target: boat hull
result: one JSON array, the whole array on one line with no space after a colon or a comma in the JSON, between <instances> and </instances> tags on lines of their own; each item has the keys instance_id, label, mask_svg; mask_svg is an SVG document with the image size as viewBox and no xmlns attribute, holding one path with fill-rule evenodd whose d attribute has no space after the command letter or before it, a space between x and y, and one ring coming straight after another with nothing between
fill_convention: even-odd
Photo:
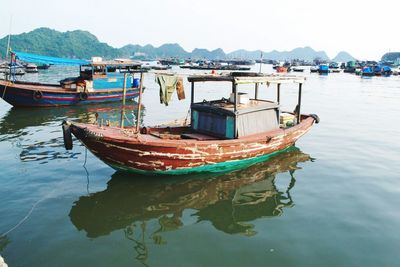
<instances>
[{"instance_id":1,"label":"boat hull","mask_svg":"<svg viewBox=\"0 0 400 267\"><path fill-rule=\"evenodd\" d=\"M256 163L261 162L290 147L304 134L310 129L316 118L304 115L301 124L285 129L279 129L243 138L227 140L212 140L202 141L191 139L184 139L174 140L157 138L148 134L130 135L129 130L112 127L100 127L95 125L69 123L69 130L96 156L114 169L152 175L157 174L178 175L199 172L224 172L247 167Z\"/></svg>"},{"instance_id":2,"label":"boat hull","mask_svg":"<svg viewBox=\"0 0 400 267\"><path fill-rule=\"evenodd\" d=\"M117 101L121 101L123 97L123 90L121 89L99 90L92 92L83 93L62 88L61 86L30 83L13 83L8 81L0 80L0 96L3 100L16 107L45 107L60 106L81 105L101 103ZM139 89L135 88L128 88L126 95L126 99L133 99L139 95Z\"/></svg>"}]
</instances>

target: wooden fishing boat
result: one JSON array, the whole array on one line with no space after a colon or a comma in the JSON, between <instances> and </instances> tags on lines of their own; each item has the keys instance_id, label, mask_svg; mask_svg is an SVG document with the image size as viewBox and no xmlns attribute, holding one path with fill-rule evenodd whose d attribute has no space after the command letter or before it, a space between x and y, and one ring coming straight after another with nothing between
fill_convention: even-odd
<instances>
[{"instance_id":1,"label":"wooden fishing boat","mask_svg":"<svg viewBox=\"0 0 400 267\"><path fill-rule=\"evenodd\" d=\"M222 75L207 75L189 76L188 80L191 84L191 123L171 126L140 127L139 123L133 128L114 127L95 124L86 124L63 121L64 141L67 149L72 149L72 142L71 133L77 137L93 154L115 169L148 174L185 174L195 172L223 172L243 168L264 160L290 147L319 120L317 115L300 114L302 85L306 78L294 76L268 75L241 72ZM232 92L230 100L226 99L194 102L194 88L196 82L231 82ZM279 107L281 84L285 83L295 83L299 85L298 103L294 112L282 112ZM261 84L277 84L277 101L264 100L258 97L259 88ZM254 99L248 99L247 95L238 91L237 87L242 84L255 84L255 94Z\"/></svg>"},{"instance_id":2,"label":"wooden fishing boat","mask_svg":"<svg viewBox=\"0 0 400 267\"><path fill-rule=\"evenodd\" d=\"M65 106L70 105L80 105L118 101L122 100L124 93L128 99L132 99L138 96L139 92L139 79L134 77L134 73L140 72L141 63L130 61L105 61L93 62L82 60L71 60L40 56L18 52L13 53L15 61L18 58L22 60L46 63L68 65L79 65L80 69L78 77L64 79L58 84L48 84L18 81L12 78L13 74L10 79L0 80L0 96L5 101L14 106L37 107Z\"/></svg>"}]
</instances>

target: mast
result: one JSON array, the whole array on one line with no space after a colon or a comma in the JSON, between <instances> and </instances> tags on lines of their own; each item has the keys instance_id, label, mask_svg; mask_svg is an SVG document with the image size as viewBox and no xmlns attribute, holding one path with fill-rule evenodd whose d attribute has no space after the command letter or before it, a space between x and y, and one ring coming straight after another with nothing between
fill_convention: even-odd
<instances>
[{"instance_id":1,"label":"mast","mask_svg":"<svg viewBox=\"0 0 400 267\"><path fill-rule=\"evenodd\" d=\"M144 77L143 72L140 72L140 76L139 93L138 113L137 115L136 132L139 133L140 131L140 126L141 112L142 96Z\"/></svg>"},{"instance_id":2,"label":"mast","mask_svg":"<svg viewBox=\"0 0 400 267\"><path fill-rule=\"evenodd\" d=\"M5 61L7 61L8 55L10 48L10 42L11 32L12 18L12 14L10 18L9 31L8 40L6 53L5 54Z\"/></svg>"}]
</instances>

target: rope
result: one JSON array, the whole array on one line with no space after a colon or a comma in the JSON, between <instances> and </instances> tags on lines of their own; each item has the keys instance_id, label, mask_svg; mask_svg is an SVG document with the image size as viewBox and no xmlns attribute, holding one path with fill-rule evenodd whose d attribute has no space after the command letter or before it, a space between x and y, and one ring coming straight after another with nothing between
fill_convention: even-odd
<instances>
[{"instance_id":1,"label":"rope","mask_svg":"<svg viewBox=\"0 0 400 267\"><path fill-rule=\"evenodd\" d=\"M51 192L42 198L40 199L36 202L34 204L25 216L25 217L20 220L17 224L7 231L2 234L0 234L0 238L1 237L5 236L17 228L21 225L29 218L33 211L39 203L48 198L49 195L52 194L57 187L55 187Z\"/></svg>"},{"instance_id":2,"label":"rope","mask_svg":"<svg viewBox=\"0 0 400 267\"><path fill-rule=\"evenodd\" d=\"M4 99L7 87L8 87L8 83L6 83L6 85L4 87L3 96L2 94L2 99Z\"/></svg>"},{"instance_id":3,"label":"rope","mask_svg":"<svg viewBox=\"0 0 400 267\"><path fill-rule=\"evenodd\" d=\"M12 227L4 233L0 234L0 238L5 236L16 229L26 221L30 216L38 204L46 199L50 197L57 188L61 188L59 186L55 186L52 191L47 194L43 197L34 203L33 205L28 212L16 225ZM61 182L57 183L59 184L63 183Z\"/></svg>"},{"instance_id":4,"label":"rope","mask_svg":"<svg viewBox=\"0 0 400 267\"><path fill-rule=\"evenodd\" d=\"M189 109L185 119L184 121L184 125L188 125L188 123L187 123L190 113L191 110Z\"/></svg>"},{"instance_id":5,"label":"rope","mask_svg":"<svg viewBox=\"0 0 400 267\"><path fill-rule=\"evenodd\" d=\"M6 92L7 86L7 85L5 85L2 97L3 100Z\"/></svg>"},{"instance_id":6,"label":"rope","mask_svg":"<svg viewBox=\"0 0 400 267\"><path fill-rule=\"evenodd\" d=\"M126 115L125 113L124 115L124 119L126 119L128 123L130 123L133 127L134 125L133 119L132 122Z\"/></svg>"},{"instance_id":7,"label":"rope","mask_svg":"<svg viewBox=\"0 0 400 267\"><path fill-rule=\"evenodd\" d=\"M84 170L85 169L87 181L87 191L88 195L90 195L89 188L89 184L90 182L89 177L89 173L86 167L87 159L87 149L85 146L85 158L83 166Z\"/></svg>"}]
</instances>

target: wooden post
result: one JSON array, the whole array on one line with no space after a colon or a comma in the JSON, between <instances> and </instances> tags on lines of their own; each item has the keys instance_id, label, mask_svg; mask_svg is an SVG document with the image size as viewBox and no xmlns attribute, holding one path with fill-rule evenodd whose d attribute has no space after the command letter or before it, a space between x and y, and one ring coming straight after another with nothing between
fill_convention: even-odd
<instances>
[{"instance_id":1,"label":"wooden post","mask_svg":"<svg viewBox=\"0 0 400 267\"><path fill-rule=\"evenodd\" d=\"M140 74L139 97L138 110L137 118L136 131L138 134L140 131L140 125L141 113L142 97L142 93L144 78L143 80L144 75L142 71Z\"/></svg>"},{"instance_id":2,"label":"wooden post","mask_svg":"<svg viewBox=\"0 0 400 267\"><path fill-rule=\"evenodd\" d=\"M195 103L194 102L194 83L192 80L191 85L191 104Z\"/></svg>"},{"instance_id":3,"label":"wooden post","mask_svg":"<svg viewBox=\"0 0 400 267\"><path fill-rule=\"evenodd\" d=\"M277 101L279 105L280 103L280 85L282 84L278 83L277 86Z\"/></svg>"},{"instance_id":4,"label":"wooden post","mask_svg":"<svg viewBox=\"0 0 400 267\"><path fill-rule=\"evenodd\" d=\"M259 83L256 83L255 86L255 100L259 99L258 98L258 95Z\"/></svg>"},{"instance_id":5,"label":"wooden post","mask_svg":"<svg viewBox=\"0 0 400 267\"><path fill-rule=\"evenodd\" d=\"M237 92L236 83L234 82L232 82L232 93L234 93L234 111L236 114L237 108L238 95Z\"/></svg>"},{"instance_id":6,"label":"wooden post","mask_svg":"<svg viewBox=\"0 0 400 267\"><path fill-rule=\"evenodd\" d=\"M127 77L127 73L124 73L124 77L123 90L122 109L121 110L120 127L123 128L124 126L125 111L126 95L126 89Z\"/></svg>"},{"instance_id":7,"label":"wooden post","mask_svg":"<svg viewBox=\"0 0 400 267\"><path fill-rule=\"evenodd\" d=\"M297 117L298 125L301 121L301 105L302 89L302 83L299 83L299 87L298 102L298 110L297 108L298 115L297 113L298 119Z\"/></svg>"},{"instance_id":8,"label":"wooden post","mask_svg":"<svg viewBox=\"0 0 400 267\"><path fill-rule=\"evenodd\" d=\"M232 91L234 94L234 138L237 138L238 133L237 124L237 118L238 120L237 111L238 98L237 87L235 81L233 81L232 84Z\"/></svg>"}]
</instances>

